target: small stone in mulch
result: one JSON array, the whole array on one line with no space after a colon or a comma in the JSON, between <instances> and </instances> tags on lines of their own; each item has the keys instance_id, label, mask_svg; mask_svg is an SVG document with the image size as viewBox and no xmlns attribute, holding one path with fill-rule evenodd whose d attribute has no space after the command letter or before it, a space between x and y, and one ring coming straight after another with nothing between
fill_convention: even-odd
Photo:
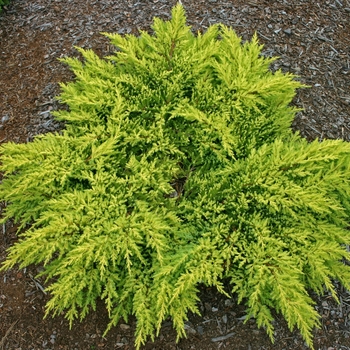
<instances>
[{"instance_id":1,"label":"small stone in mulch","mask_svg":"<svg viewBox=\"0 0 350 350\"><path fill-rule=\"evenodd\" d=\"M124 330L126 330L130 329L130 326L126 324L120 324L120 328Z\"/></svg>"}]
</instances>

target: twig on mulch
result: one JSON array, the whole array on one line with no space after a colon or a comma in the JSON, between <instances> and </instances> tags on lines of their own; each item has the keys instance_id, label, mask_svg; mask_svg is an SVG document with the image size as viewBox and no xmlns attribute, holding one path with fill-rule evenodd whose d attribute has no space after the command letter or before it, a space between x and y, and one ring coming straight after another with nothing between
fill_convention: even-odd
<instances>
[{"instance_id":1,"label":"twig on mulch","mask_svg":"<svg viewBox=\"0 0 350 350\"><path fill-rule=\"evenodd\" d=\"M44 294L46 295L47 294L43 286L30 274L29 275L30 279L34 282L34 284L38 290L39 290Z\"/></svg>"},{"instance_id":2,"label":"twig on mulch","mask_svg":"<svg viewBox=\"0 0 350 350\"><path fill-rule=\"evenodd\" d=\"M235 335L235 333L231 332L233 333L228 333L227 335L221 336L214 338L211 339L212 342L218 342L223 341Z\"/></svg>"},{"instance_id":3,"label":"twig on mulch","mask_svg":"<svg viewBox=\"0 0 350 350\"><path fill-rule=\"evenodd\" d=\"M1 350L5 349L4 348L5 343L6 339L11 331L17 323L20 320L16 320L18 321L13 322L9 328L6 332L4 336L1 340L0 342L0 346Z\"/></svg>"}]
</instances>

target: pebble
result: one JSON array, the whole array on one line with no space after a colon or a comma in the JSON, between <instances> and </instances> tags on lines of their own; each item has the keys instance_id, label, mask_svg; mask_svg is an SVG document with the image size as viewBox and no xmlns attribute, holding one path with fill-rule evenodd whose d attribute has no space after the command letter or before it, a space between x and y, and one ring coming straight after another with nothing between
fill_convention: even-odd
<instances>
[{"instance_id":1,"label":"pebble","mask_svg":"<svg viewBox=\"0 0 350 350\"><path fill-rule=\"evenodd\" d=\"M230 299L226 299L225 302L224 301L226 307L230 307L234 304L233 303Z\"/></svg>"},{"instance_id":2,"label":"pebble","mask_svg":"<svg viewBox=\"0 0 350 350\"><path fill-rule=\"evenodd\" d=\"M124 330L126 330L130 329L130 326L126 324L120 324L120 328Z\"/></svg>"},{"instance_id":3,"label":"pebble","mask_svg":"<svg viewBox=\"0 0 350 350\"><path fill-rule=\"evenodd\" d=\"M4 115L1 119L1 123L4 123L8 121L9 119L9 115L5 114L7 115Z\"/></svg>"},{"instance_id":4,"label":"pebble","mask_svg":"<svg viewBox=\"0 0 350 350\"><path fill-rule=\"evenodd\" d=\"M328 301L323 301L322 303L322 307L327 308L329 308L329 306L327 302Z\"/></svg>"},{"instance_id":5,"label":"pebble","mask_svg":"<svg viewBox=\"0 0 350 350\"><path fill-rule=\"evenodd\" d=\"M50 341L53 345L54 344L56 339L56 335L54 334L53 333L50 337Z\"/></svg>"},{"instance_id":6,"label":"pebble","mask_svg":"<svg viewBox=\"0 0 350 350\"><path fill-rule=\"evenodd\" d=\"M203 326L199 325L198 327L197 325L197 332L201 335L205 334L204 333L204 329Z\"/></svg>"}]
</instances>

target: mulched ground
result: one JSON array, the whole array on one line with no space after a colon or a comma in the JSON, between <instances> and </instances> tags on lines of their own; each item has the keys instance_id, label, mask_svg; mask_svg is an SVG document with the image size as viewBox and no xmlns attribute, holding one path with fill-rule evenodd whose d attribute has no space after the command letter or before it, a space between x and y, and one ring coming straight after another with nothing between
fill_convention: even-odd
<instances>
[{"instance_id":1,"label":"mulched ground","mask_svg":"<svg viewBox=\"0 0 350 350\"><path fill-rule=\"evenodd\" d=\"M53 119L51 112L60 107L54 98L59 92L58 83L72 79L71 72L56 59L65 56L79 56L73 45L92 49L100 55L106 55L113 49L99 32L138 33L139 29L149 30L154 15L167 20L176 1L156 0L13 0L0 16L0 142L29 142L37 134L57 130L62 126ZM210 24L221 22L234 28L244 40L249 40L255 31L264 45L264 55L281 57L270 67L299 75L300 81L311 87L298 91L293 103L304 110L296 115L293 128L309 139L340 138L350 142L350 0L344 0L244 0L181 0L194 31L205 31ZM136 321L131 318L128 323L121 323L102 338L108 319L102 303L81 323L77 322L70 331L63 316L43 320L44 306L49 297L44 290L45 282L35 279L38 267L31 267L24 270L12 270L0 274L0 349L22 350L41 349L133 349L133 334ZM254 319L244 324L245 307L237 306L235 296L230 300L211 289L201 287L201 305L202 317L190 315L187 327L188 338L175 343L176 335L169 322L165 322L158 338L147 343L143 348L164 350L177 349L185 350L234 349L307 349L298 332L290 333L282 317L276 314L275 327L276 342L272 344L263 330L257 328ZM321 316L322 328L315 331L314 349L350 349L350 293L335 285L342 303L336 304L328 293L321 297L314 296L316 307ZM5 250L16 241L15 228L8 222L0 234L0 262L6 258Z\"/></svg>"}]
</instances>

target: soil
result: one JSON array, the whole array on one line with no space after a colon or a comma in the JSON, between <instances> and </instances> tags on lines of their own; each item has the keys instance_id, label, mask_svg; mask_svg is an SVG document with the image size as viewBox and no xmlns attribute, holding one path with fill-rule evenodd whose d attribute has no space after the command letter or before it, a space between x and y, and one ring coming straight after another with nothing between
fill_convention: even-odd
<instances>
[{"instance_id":1,"label":"soil","mask_svg":"<svg viewBox=\"0 0 350 350\"><path fill-rule=\"evenodd\" d=\"M52 111L62 107L55 99L59 92L59 83L71 80L73 76L66 66L56 59L66 56L79 56L74 46L90 48L103 57L114 49L100 32L117 32L123 34L137 34L140 29L149 30L153 17L169 18L171 9L177 1L159 0L13 0L0 15L0 142L30 142L36 134L59 130L62 126L52 116ZM350 0L273 0L182 0L190 24L194 31L205 31L211 24L220 22L233 27L243 40L249 40L255 31L264 47L263 55L281 57L270 67L298 75L300 81L310 87L298 91L293 104L302 109L296 117L292 127L309 140L326 138L350 140ZM49 300L44 281L35 278L40 267L31 266L25 269L14 269L0 273L0 348L13 350L52 349L82 350L91 349L133 349L135 321L132 317L128 323L123 322L102 337L109 318L102 302L83 322L76 322L71 330L63 315L43 319L45 303ZM290 332L281 315L275 315L275 344L271 343L263 329L259 329L253 319L245 322L245 307L238 305L234 294L230 300L213 290L202 286L200 297L201 316L190 315L186 326L188 337L176 343L176 335L169 321L165 322L158 337L146 343L143 349L175 350L244 349L308 349L297 331ZM334 282L341 304L336 303L328 292L321 296L312 295L321 318L321 328L314 331L314 348L323 350L350 349L350 293ZM0 262L5 260L7 248L16 241L16 228L9 221L0 232Z\"/></svg>"}]
</instances>

